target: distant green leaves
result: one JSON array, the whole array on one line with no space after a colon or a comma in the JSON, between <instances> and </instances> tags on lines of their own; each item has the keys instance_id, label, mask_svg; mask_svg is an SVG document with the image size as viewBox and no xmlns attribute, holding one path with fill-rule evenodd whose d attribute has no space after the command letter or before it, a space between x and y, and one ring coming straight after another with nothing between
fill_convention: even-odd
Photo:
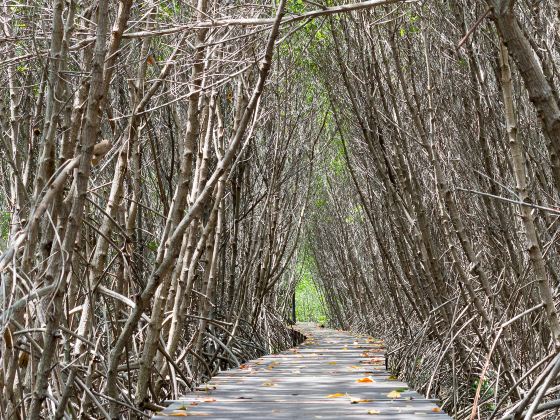
<instances>
[{"instance_id":1,"label":"distant green leaves","mask_svg":"<svg viewBox=\"0 0 560 420\"><path fill-rule=\"evenodd\" d=\"M6 244L8 240L10 229L11 214L6 211L0 211L0 251L4 250Z\"/></svg>"},{"instance_id":2,"label":"distant green leaves","mask_svg":"<svg viewBox=\"0 0 560 420\"><path fill-rule=\"evenodd\" d=\"M400 37L404 37L408 35L412 36L420 32L420 28L416 25L419 19L419 16L412 13L409 13L407 18L405 20L403 25L399 29L399 33Z\"/></svg>"},{"instance_id":3,"label":"distant green leaves","mask_svg":"<svg viewBox=\"0 0 560 420\"><path fill-rule=\"evenodd\" d=\"M329 164L329 168L332 174L333 175L339 178L343 177L347 172L347 166L346 159L344 155L344 145L341 138L337 136L332 141L333 146L332 150L333 154Z\"/></svg>"},{"instance_id":4,"label":"distant green leaves","mask_svg":"<svg viewBox=\"0 0 560 420\"><path fill-rule=\"evenodd\" d=\"M295 292L296 296L296 320L299 322L326 322L327 318L322 294L318 288L313 277L313 273L315 265L315 259L307 252L302 252L298 257L298 261L296 266L296 270L299 277Z\"/></svg>"},{"instance_id":5,"label":"distant green leaves","mask_svg":"<svg viewBox=\"0 0 560 420\"><path fill-rule=\"evenodd\" d=\"M305 3L301 0L289 0L286 5L286 10L290 13L296 14L300 14L304 12L305 10Z\"/></svg>"},{"instance_id":6,"label":"distant green leaves","mask_svg":"<svg viewBox=\"0 0 560 420\"><path fill-rule=\"evenodd\" d=\"M359 204L350 209L348 216L344 219L347 224L352 224L365 221L364 220L364 212L363 208L361 204Z\"/></svg>"},{"instance_id":7,"label":"distant green leaves","mask_svg":"<svg viewBox=\"0 0 560 420\"><path fill-rule=\"evenodd\" d=\"M156 241L152 241L148 242L147 245L146 245L148 249L154 252L156 252L159 246L157 242Z\"/></svg>"}]
</instances>

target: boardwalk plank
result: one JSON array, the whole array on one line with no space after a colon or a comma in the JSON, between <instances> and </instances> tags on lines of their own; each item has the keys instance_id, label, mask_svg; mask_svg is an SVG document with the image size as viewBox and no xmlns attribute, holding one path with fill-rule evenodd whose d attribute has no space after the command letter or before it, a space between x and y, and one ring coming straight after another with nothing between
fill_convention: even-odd
<instances>
[{"instance_id":1,"label":"boardwalk plank","mask_svg":"<svg viewBox=\"0 0 560 420\"><path fill-rule=\"evenodd\" d=\"M229 370L218 375L198 390L170 403L168 407L156 416L153 420L167 420L181 416L202 417L215 420L224 419L347 419L384 419L407 420L428 418L442 420L451 418L438 409L435 401L426 399L415 391L409 389L406 383L394 380L385 369L384 349L379 341L357 336L351 333L319 328L304 323L300 327L308 339L299 346L279 354L271 355L246 363L241 368ZM367 382L357 382L365 377Z\"/></svg>"}]
</instances>

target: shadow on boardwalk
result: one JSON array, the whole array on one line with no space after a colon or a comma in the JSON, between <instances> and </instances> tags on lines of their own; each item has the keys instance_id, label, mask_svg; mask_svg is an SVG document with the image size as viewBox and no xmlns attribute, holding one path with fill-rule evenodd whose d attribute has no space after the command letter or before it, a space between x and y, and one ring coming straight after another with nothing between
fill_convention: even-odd
<instances>
[{"instance_id":1,"label":"shadow on boardwalk","mask_svg":"<svg viewBox=\"0 0 560 420\"><path fill-rule=\"evenodd\" d=\"M281 353L264 357L247 363L238 368L221 373L195 392L173 402L154 419L168 419L183 416L198 416L210 419L338 419L342 418L357 419L393 419L397 420L431 418L444 420L450 418L439 409L434 400L428 400L408 388L406 384L393 379L385 369L384 348L379 341L345 332L319 328L309 324L303 324L298 327L309 338L299 346Z\"/></svg>"}]
</instances>

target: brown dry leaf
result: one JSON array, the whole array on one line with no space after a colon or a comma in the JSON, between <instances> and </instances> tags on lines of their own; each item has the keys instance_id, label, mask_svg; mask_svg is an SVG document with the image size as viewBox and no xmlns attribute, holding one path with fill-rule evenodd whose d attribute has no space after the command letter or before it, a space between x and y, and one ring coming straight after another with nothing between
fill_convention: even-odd
<instances>
[{"instance_id":1,"label":"brown dry leaf","mask_svg":"<svg viewBox=\"0 0 560 420\"><path fill-rule=\"evenodd\" d=\"M401 394L397 390L394 390L387 394L388 399L389 398L400 398Z\"/></svg>"},{"instance_id":2,"label":"brown dry leaf","mask_svg":"<svg viewBox=\"0 0 560 420\"><path fill-rule=\"evenodd\" d=\"M273 382L269 381L265 382L262 385L262 386L267 387L272 387L276 385Z\"/></svg>"},{"instance_id":3,"label":"brown dry leaf","mask_svg":"<svg viewBox=\"0 0 560 420\"><path fill-rule=\"evenodd\" d=\"M270 370L277 366L279 363L278 361L274 361L270 363L267 367L268 370Z\"/></svg>"},{"instance_id":4,"label":"brown dry leaf","mask_svg":"<svg viewBox=\"0 0 560 420\"><path fill-rule=\"evenodd\" d=\"M361 383L370 383L375 382L375 381L368 377L364 377L364 378L357 379L356 382Z\"/></svg>"},{"instance_id":5,"label":"brown dry leaf","mask_svg":"<svg viewBox=\"0 0 560 420\"><path fill-rule=\"evenodd\" d=\"M443 410L439 407L434 407L433 409L432 407L432 412L436 412L437 413L441 412Z\"/></svg>"},{"instance_id":6,"label":"brown dry leaf","mask_svg":"<svg viewBox=\"0 0 560 420\"><path fill-rule=\"evenodd\" d=\"M375 415L380 414L380 411L379 410L371 409L372 410L368 410L367 414L371 415Z\"/></svg>"},{"instance_id":7,"label":"brown dry leaf","mask_svg":"<svg viewBox=\"0 0 560 420\"><path fill-rule=\"evenodd\" d=\"M247 364L242 364L238 367L241 369L248 369L251 367Z\"/></svg>"},{"instance_id":8,"label":"brown dry leaf","mask_svg":"<svg viewBox=\"0 0 560 420\"><path fill-rule=\"evenodd\" d=\"M351 404L366 403L373 402L373 400L371 399L365 399L355 398L351 397L350 402Z\"/></svg>"},{"instance_id":9,"label":"brown dry leaf","mask_svg":"<svg viewBox=\"0 0 560 420\"><path fill-rule=\"evenodd\" d=\"M189 404L192 406L196 406L200 403L194 401Z\"/></svg>"},{"instance_id":10,"label":"brown dry leaf","mask_svg":"<svg viewBox=\"0 0 560 420\"><path fill-rule=\"evenodd\" d=\"M188 412L183 411L175 411L166 415L174 417L186 416L190 415L186 413Z\"/></svg>"},{"instance_id":11,"label":"brown dry leaf","mask_svg":"<svg viewBox=\"0 0 560 420\"><path fill-rule=\"evenodd\" d=\"M328 398L338 398L343 397L347 394L339 393L334 393L336 394L331 394L326 397Z\"/></svg>"}]
</instances>

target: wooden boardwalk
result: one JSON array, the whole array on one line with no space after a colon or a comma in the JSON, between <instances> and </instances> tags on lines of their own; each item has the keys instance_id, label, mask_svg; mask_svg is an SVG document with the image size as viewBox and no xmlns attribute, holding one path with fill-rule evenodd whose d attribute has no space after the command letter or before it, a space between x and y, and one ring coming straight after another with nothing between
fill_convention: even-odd
<instances>
[{"instance_id":1,"label":"wooden boardwalk","mask_svg":"<svg viewBox=\"0 0 560 420\"><path fill-rule=\"evenodd\" d=\"M175 418L181 416L202 416L209 419L374 419L390 419L401 420L430 418L444 420L450 418L437 407L435 401L425 399L419 394L409 389L405 383L396 380L385 370L384 348L380 342L366 337L359 337L350 333L320 328L305 324L298 328L309 338L297 347L278 354L266 356L219 374L197 391L171 403L166 409L154 418L159 420Z\"/></svg>"}]
</instances>

